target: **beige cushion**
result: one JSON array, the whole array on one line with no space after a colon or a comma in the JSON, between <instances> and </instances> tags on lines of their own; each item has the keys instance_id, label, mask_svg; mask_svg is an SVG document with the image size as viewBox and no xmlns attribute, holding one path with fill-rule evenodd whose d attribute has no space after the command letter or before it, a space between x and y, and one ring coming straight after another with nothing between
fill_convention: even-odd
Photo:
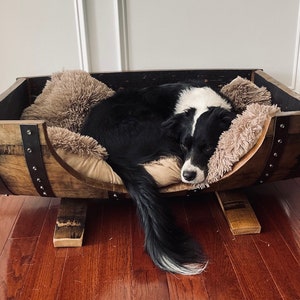
<instances>
[{"instance_id":1,"label":"beige cushion","mask_svg":"<svg viewBox=\"0 0 300 300\"><path fill-rule=\"evenodd\" d=\"M21 119L34 120L45 120L48 126L55 126L65 128L75 132L79 132L88 113L92 105L114 94L113 90L103 83L95 79L85 72L78 70L68 71L55 73L51 76L51 80L47 81L42 93L37 97L34 103L23 111Z\"/></svg>"},{"instance_id":2,"label":"beige cushion","mask_svg":"<svg viewBox=\"0 0 300 300\"><path fill-rule=\"evenodd\" d=\"M90 155L85 155L83 156L65 151L61 149L57 149L56 151L59 156L70 166L75 170L85 177L91 179L100 181L104 183L118 184L119 185L123 183L120 177L115 173L111 167L105 160L96 158ZM147 170L153 177L157 183L159 187L164 187L181 182L180 175L180 169L179 160L173 156L169 158L162 159L150 163L145 166Z\"/></svg>"},{"instance_id":3,"label":"beige cushion","mask_svg":"<svg viewBox=\"0 0 300 300\"><path fill-rule=\"evenodd\" d=\"M47 130L49 138L53 147L62 160L83 176L90 179L97 180L105 183L118 184L123 184L120 178L106 161L108 154L105 148L100 145L93 138L81 135L78 133L72 132L67 129L59 127L47 127ZM159 160L148 163L145 166L147 170L153 176L159 187L163 187L180 182L180 167L181 163L179 158L175 157L166 157Z\"/></svg>"}]
</instances>

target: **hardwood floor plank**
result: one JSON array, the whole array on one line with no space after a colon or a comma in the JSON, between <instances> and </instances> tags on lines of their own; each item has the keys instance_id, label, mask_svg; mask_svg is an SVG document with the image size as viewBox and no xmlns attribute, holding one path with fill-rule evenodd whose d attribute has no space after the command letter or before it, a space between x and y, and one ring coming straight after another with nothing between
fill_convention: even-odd
<instances>
[{"instance_id":1,"label":"hardwood floor plank","mask_svg":"<svg viewBox=\"0 0 300 300\"><path fill-rule=\"evenodd\" d=\"M252 237L263 260L269 271L272 275L272 277L283 299L296 299L300 294L300 288L299 284L300 280L300 265L293 253L289 247L294 242L293 238L286 241L286 236L293 237L292 229L287 227L281 226L281 222L288 224L288 220L280 218L280 215L283 215L283 211L281 203L287 201L285 205L289 205L288 199L283 196L276 199L278 195L278 190L274 184L265 187L263 194L262 192L262 188L258 188L253 191L251 197L253 197L252 201L258 217L262 220L261 224L263 228L263 232L259 235L255 235ZM290 187L289 182L286 187ZM297 249L296 244L294 248L292 249Z\"/></svg>"},{"instance_id":2,"label":"hardwood floor plank","mask_svg":"<svg viewBox=\"0 0 300 300\"><path fill-rule=\"evenodd\" d=\"M131 226L131 220L132 206L129 205L128 200L112 201L106 201L103 210L103 214L102 227L99 235L100 249L100 256L99 275L104 282L104 284L98 285L97 294L101 295L101 299L131 299L131 275L132 253L131 249L132 245L132 239L131 235L132 231Z\"/></svg>"},{"instance_id":3,"label":"hardwood floor plank","mask_svg":"<svg viewBox=\"0 0 300 300\"><path fill-rule=\"evenodd\" d=\"M295 185L296 183L296 186L300 187L300 177L299 177L292 179L292 181Z\"/></svg>"},{"instance_id":4,"label":"hardwood floor plank","mask_svg":"<svg viewBox=\"0 0 300 300\"><path fill-rule=\"evenodd\" d=\"M59 200L54 198L48 199L36 197L0 196L0 299L47 299L51 300L102 299L117 300L137 299L162 300L187 299L191 300L248 299L254 300L269 299L298 299L300 294L300 261L299 224L300 208L299 204L300 186L300 178L277 183L267 184L245 190L262 226L262 233L256 235L232 236L217 200L213 194L202 194L198 196L170 198L169 201L180 225L190 232L193 237L200 242L209 258L209 264L205 272L197 276L184 276L168 274L155 267L143 248L144 234L140 228L131 200L117 200L102 201L90 200L83 246L82 248L58 249L53 248L52 241Z\"/></svg>"},{"instance_id":5,"label":"hardwood floor plank","mask_svg":"<svg viewBox=\"0 0 300 300\"><path fill-rule=\"evenodd\" d=\"M160 299L169 300L169 291L167 283L166 273L158 269L153 263L149 256L144 249L144 234L141 228L136 211L135 207L133 207L132 212L132 273L132 299L141 300L139 299L152 300L162 300Z\"/></svg>"},{"instance_id":6,"label":"hardwood floor plank","mask_svg":"<svg viewBox=\"0 0 300 300\"><path fill-rule=\"evenodd\" d=\"M62 278L66 256L68 249L58 249L53 247L52 239L57 213L58 206L54 206L48 210L38 243L34 253L33 259L28 271L28 273L23 283L23 288L19 299L29 299L33 300L48 299L50 300L57 299L59 289Z\"/></svg>"},{"instance_id":7,"label":"hardwood floor plank","mask_svg":"<svg viewBox=\"0 0 300 300\"><path fill-rule=\"evenodd\" d=\"M288 223L292 230L296 241L299 247L299 252L300 250L300 194L300 181L298 186L296 179L294 180L281 181L275 184L275 188L278 193L278 199L281 206L284 212L288 219Z\"/></svg>"},{"instance_id":8,"label":"hardwood floor plank","mask_svg":"<svg viewBox=\"0 0 300 300\"><path fill-rule=\"evenodd\" d=\"M206 214L210 216L206 221L199 234L203 234L204 244L210 259L207 271L204 274L206 280L205 280L209 296L209 299L245 299L237 276L235 272L233 263L228 254L226 246L222 238L222 232L225 230L231 234L230 229L218 204L216 196L212 193L208 199L209 207ZM218 221L217 223L212 213L212 209L218 209L220 216L224 221L221 228ZM227 227L224 227L226 223Z\"/></svg>"},{"instance_id":9,"label":"hardwood floor plank","mask_svg":"<svg viewBox=\"0 0 300 300\"><path fill-rule=\"evenodd\" d=\"M21 197L11 196L0 196L0 205L1 203L0 210L0 255L2 251L6 242L10 235L14 225L16 221L20 210L21 210L24 200L25 199Z\"/></svg>"},{"instance_id":10,"label":"hardwood floor plank","mask_svg":"<svg viewBox=\"0 0 300 300\"><path fill-rule=\"evenodd\" d=\"M188 220L192 235L199 240L209 260L208 266L206 270L203 274L204 281L207 293L207 299L235 299L240 300L244 298L239 282L234 271L233 266L229 257L227 254L226 249L222 240L220 231L225 229L218 227L211 213L211 203L217 200L213 194L199 194L199 196L195 196L185 202L185 204ZM228 224L226 230L229 230ZM222 210L219 206L217 209Z\"/></svg>"},{"instance_id":11,"label":"hardwood floor plank","mask_svg":"<svg viewBox=\"0 0 300 300\"><path fill-rule=\"evenodd\" d=\"M240 236L233 236L230 232L228 226L226 226L226 221L221 211L216 202L212 202L212 213L220 229L220 236L223 240L227 253L231 261L240 284L243 293L246 299L281 299L281 296L272 278L270 273L258 251L254 242L250 235Z\"/></svg>"},{"instance_id":12,"label":"hardwood floor plank","mask_svg":"<svg viewBox=\"0 0 300 300\"><path fill-rule=\"evenodd\" d=\"M274 188L278 191L279 195L278 200L282 200L287 204L289 208L290 209L285 212L294 214L298 219L299 221L300 215L300 203L299 199L300 183L300 178L296 178L294 179L276 182L276 184L273 184ZM287 207L283 206L284 210Z\"/></svg>"},{"instance_id":13,"label":"hardwood floor plank","mask_svg":"<svg viewBox=\"0 0 300 300\"><path fill-rule=\"evenodd\" d=\"M31 197L25 196L27 197L23 197L24 202L17 221L12 234L12 238L28 237L32 237L39 236L45 220L52 198Z\"/></svg>"},{"instance_id":14,"label":"hardwood floor plank","mask_svg":"<svg viewBox=\"0 0 300 300\"><path fill-rule=\"evenodd\" d=\"M130 299L134 299L139 300L141 299L146 300L159 300L163 299L166 300L170 299L166 276L163 271L158 271L154 270L147 270L133 271L132 287L132 295Z\"/></svg>"},{"instance_id":15,"label":"hardwood floor plank","mask_svg":"<svg viewBox=\"0 0 300 300\"><path fill-rule=\"evenodd\" d=\"M184 300L209 299L205 289L205 286L203 280L202 275L188 276L179 275L175 274L167 274L170 297L171 300Z\"/></svg>"},{"instance_id":16,"label":"hardwood floor plank","mask_svg":"<svg viewBox=\"0 0 300 300\"><path fill-rule=\"evenodd\" d=\"M144 242L145 236L141 226L140 223L138 215L137 215L135 207L133 205L131 224L132 222L132 267L133 271L139 273L145 271L150 271L157 270L157 268L153 263L149 256L144 249ZM165 274L164 272L161 273Z\"/></svg>"},{"instance_id":17,"label":"hardwood floor plank","mask_svg":"<svg viewBox=\"0 0 300 300\"><path fill-rule=\"evenodd\" d=\"M296 299L300 294L300 288L299 284L300 280L300 268L297 262L280 236L274 238L274 233L267 230L267 233L262 233L260 237L253 237L256 244L259 252L263 259L265 264L272 275L272 277L283 299ZM273 239L268 238L271 234Z\"/></svg>"},{"instance_id":18,"label":"hardwood floor plank","mask_svg":"<svg viewBox=\"0 0 300 300\"><path fill-rule=\"evenodd\" d=\"M33 254L35 250L37 242L37 237L29 238L13 239L9 239L5 246L4 250L0 258L0 299L18 299L23 287L24 281L30 265L32 261Z\"/></svg>"},{"instance_id":19,"label":"hardwood floor plank","mask_svg":"<svg viewBox=\"0 0 300 300\"><path fill-rule=\"evenodd\" d=\"M204 277L203 274L192 276L186 276L175 274L167 274L168 286L169 287L170 299L175 300L183 300L204 299L208 299L208 297L204 281ZM192 237L196 239L198 238L191 232L191 228L193 224L190 224L190 214L186 210L186 206L189 208L191 197L183 197L177 198L169 199L170 206L172 209L176 218L178 224L187 232L194 236ZM203 240L201 236L200 241Z\"/></svg>"},{"instance_id":20,"label":"hardwood floor plank","mask_svg":"<svg viewBox=\"0 0 300 300\"><path fill-rule=\"evenodd\" d=\"M83 247L78 249L70 249L64 269L64 276L62 280L59 299L131 299L131 225L130 221L131 217L131 209L127 202L121 203L105 201L105 202L92 204L88 209L86 225L86 234Z\"/></svg>"},{"instance_id":21,"label":"hardwood floor plank","mask_svg":"<svg viewBox=\"0 0 300 300\"><path fill-rule=\"evenodd\" d=\"M64 272L62 277L58 299L95 299L96 292L98 284L103 284L101 278L99 275L98 269L102 262L100 259L99 250L101 243L99 237L99 233L101 229L102 219L102 212L101 205L93 205L95 204L89 206L86 223L86 233L84 237L84 242L82 247L69 249L64 268Z\"/></svg>"},{"instance_id":22,"label":"hardwood floor plank","mask_svg":"<svg viewBox=\"0 0 300 300\"><path fill-rule=\"evenodd\" d=\"M285 201L289 199L289 198L284 199L276 187L277 187L278 183L268 184L258 186L252 189L247 189L246 192L256 210L260 210L265 211L261 214L260 218L269 223L279 232L280 232L283 239L288 246L299 265L300 261L300 238L299 227L295 228L294 224L298 222L295 218L295 214L299 213L299 209L295 209L292 214ZM286 187L290 188L282 190L290 191L291 195L294 193L292 188L288 185L289 181L286 181ZM298 188L300 194L300 185ZM286 195L290 195L288 191Z\"/></svg>"}]
</instances>

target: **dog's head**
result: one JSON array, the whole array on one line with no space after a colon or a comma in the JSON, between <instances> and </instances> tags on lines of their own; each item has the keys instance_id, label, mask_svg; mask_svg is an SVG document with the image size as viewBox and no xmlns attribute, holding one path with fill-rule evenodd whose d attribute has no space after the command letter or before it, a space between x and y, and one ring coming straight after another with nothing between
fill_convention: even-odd
<instances>
[{"instance_id":1,"label":"dog's head","mask_svg":"<svg viewBox=\"0 0 300 300\"><path fill-rule=\"evenodd\" d=\"M208 163L216 148L221 134L228 129L232 121L236 115L232 112L220 107L209 107L207 111L201 114L197 120L193 120L196 112L193 108L180 114L175 115L163 124L173 136L179 138L179 142L182 150L184 163L181 169L181 178L184 183L198 184L204 182L208 172Z\"/></svg>"}]
</instances>

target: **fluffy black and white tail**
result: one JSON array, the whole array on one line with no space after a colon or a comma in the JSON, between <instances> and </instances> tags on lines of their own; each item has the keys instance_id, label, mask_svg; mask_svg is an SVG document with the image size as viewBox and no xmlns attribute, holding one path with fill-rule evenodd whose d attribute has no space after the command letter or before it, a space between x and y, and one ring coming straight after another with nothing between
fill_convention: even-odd
<instances>
[{"instance_id":1,"label":"fluffy black and white tail","mask_svg":"<svg viewBox=\"0 0 300 300\"><path fill-rule=\"evenodd\" d=\"M160 268L166 271L186 275L195 275L200 273L207 267L207 261L202 252L199 245L182 230L176 226L173 218L163 203L163 201L160 197L156 183L150 174L142 166L138 165L130 168L121 169L119 165L117 171L124 183L128 191L132 198L136 203L138 212L145 234L145 248L155 264Z\"/></svg>"}]
</instances>

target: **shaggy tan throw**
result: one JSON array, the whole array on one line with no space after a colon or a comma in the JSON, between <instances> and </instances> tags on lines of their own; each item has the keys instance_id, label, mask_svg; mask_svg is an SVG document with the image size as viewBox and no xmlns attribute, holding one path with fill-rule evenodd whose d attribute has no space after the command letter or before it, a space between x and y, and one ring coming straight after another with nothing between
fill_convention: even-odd
<instances>
[{"instance_id":1,"label":"shaggy tan throw","mask_svg":"<svg viewBox=\"0 0 300 300\"><path fill-rule=\"evenodd\" d=\"M23 111L21 119L40 120L45 120L48 126L55 126L65 128L75 132L79 132L88 113L92 105L114 94L113 90L109 88L103 83L91 77L89 73L79 70L73 70L71 71L67 71L55 73L51 76L51 80L47 81L42 93L37 97L34 103Z\"/></svg>"},{"instance_id":2,"label":"shaggy tan throw","mask_svg":"<svg viewBox=\"0 0 300 300\"><path fill-rule=\"evenodd\" d=\"M56 149L61 149L67 152L75 154L82 156L88 155L98 159L107 159L108 154L105 148L99 144L96 140L91 137L85 136L78 133L72 132L67 129L59 127L47 127L47 132L49 137L51 141L51 145Z\"/></svg>"},{"instance_id":3,"label":"shaggy tan throw","mask_svg":"<svg viewBox=\"0 0 300 300\"><path fill-rule=\"evenodd\" d=\"M231 171L235 163L241 160L243 156L251 150L257 142L262 132L265 121L275 115L275 114L281 110L275 105L270 106L268 105L263 105L256 103L254 103L247 106L246 110L241 114L240 114L233 120L229 130L223 132L220 138L215 152L209 161L208 168L209 169L207 178L205 183L201 184L200 188L206 186L221 179L223 175Z\"/></svg>"},{"instance_id":4,"label":"shaggy tan throw","mask_svg":"<svg viewBox=\"0 0 300 300\"><path fill-rule=\"evenodd\" d=\"M239 76L233 80L228 84L222 87L223 88L219 91L230 99L235 110L240 113L251 103L257 103L267 105L271 105L271 93L264 87L258 87L252 82Z\"/></svg>"}]
</instances>

